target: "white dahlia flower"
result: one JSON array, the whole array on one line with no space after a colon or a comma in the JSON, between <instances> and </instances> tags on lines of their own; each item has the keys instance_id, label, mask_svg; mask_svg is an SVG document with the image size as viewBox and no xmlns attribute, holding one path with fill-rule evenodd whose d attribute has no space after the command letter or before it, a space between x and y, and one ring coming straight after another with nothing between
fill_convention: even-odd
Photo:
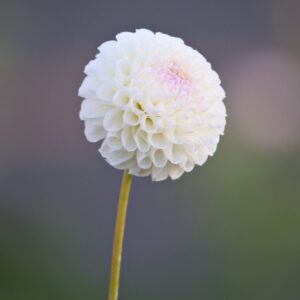
<instances>
[{"instance_id":1,"label":"white dahlia flower","mask_svg":"<svg viewBox=\"0 0 300 300\"><path fill-rule=\"evenodd\" d=\"M99 151L109 164L118 169L128 169L130 174L138 176L144 176L151 175L153 181L165 180L168 176L175 180L185 172L191 171L195 165L203 165L208 157L214 154L219 140L219 136L223 134L226 121L226 111L223 101L225 94L221 86L218 74L212 70L210 63L197 51L186 45L181 39L160 33L154 33L144 28L133 33L124 32L117 35L115 40L106 42L101 45L95 59L89 62L84 71L86 76L79 90L79 96L84 98L80 112L80 119L85 122L85 134L87 139L92 142L103 141Z\"/></svg>"}]
</instances>

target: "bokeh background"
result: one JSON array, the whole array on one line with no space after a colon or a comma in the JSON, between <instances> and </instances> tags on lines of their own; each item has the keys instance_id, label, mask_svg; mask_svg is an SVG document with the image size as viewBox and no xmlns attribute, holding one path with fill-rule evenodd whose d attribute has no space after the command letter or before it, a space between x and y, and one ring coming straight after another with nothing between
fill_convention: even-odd
<instances>
[{"instance_id":1,"label":"bokeh background","mask_svg":"<svg viewBox=\"0 0 300 300\"><path fill-rule=\"evenodd\" d=\"M173 182L152 183L149 179L134 179L129 208L121 283L120 299L261 300L300 300L300 133L300 2L295 0L161 1L144 1L60 0L44 1L0 0L0 86L1 90L0 131L0 300L106 299L117 201L121 173L107 165L97 152L98 145L88 143L83 136L83 126L78 117L80 102L76 92L83 78L83 67L95 55L97 46L122 31L129 31L143 27L181 37L205 55L220 75L227 94L228 125L215 156L203 166Z\"/></svg>"}]
</instances>

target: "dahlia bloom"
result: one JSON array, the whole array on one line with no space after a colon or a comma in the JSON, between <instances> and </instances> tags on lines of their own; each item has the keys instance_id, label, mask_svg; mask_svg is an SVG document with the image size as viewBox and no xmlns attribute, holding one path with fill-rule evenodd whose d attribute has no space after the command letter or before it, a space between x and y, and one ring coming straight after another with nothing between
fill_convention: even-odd
<instances>
[{"instance_id":1,"label":"dahlia bloom","mask_svg":"<svg viewBox=\"0 0 300 300\"><path fill-rule=\"evenodd\" d=\"M99 151L109 164L118 169L128 169L130 174L138 176L151 176L153 181L159 181L168 178L177 179L185 172L191 171L195 165L203 165L208 157L214 154L220 137L223 133L226 121L226 111L223 101L225 94L218 75L207 61L199 52L184 44L183 40L160 33L154 33L144 28L133 33L124 32L117 35L116 40L105 42L98 48L99 52L94 59L87 64L84 71L86 76L79 90L79 95L84 99L81 106L80 119L84 121L86 138L91 142L103 141Z\"/></svg>"}]
</instances>

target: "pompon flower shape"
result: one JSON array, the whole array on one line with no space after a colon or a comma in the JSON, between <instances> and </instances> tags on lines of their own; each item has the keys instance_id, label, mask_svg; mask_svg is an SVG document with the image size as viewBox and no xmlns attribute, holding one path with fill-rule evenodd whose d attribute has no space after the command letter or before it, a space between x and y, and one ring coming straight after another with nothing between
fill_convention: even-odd
<instances>
[{"instance_id":1,"label":"pompon flower shape","mask_svg":"<svg viewBox=\"0 0 300 300\"><path fill-rule=\"evenodd\" d=\"M223 133L226 121L226 111L223 101L225 94L221 86L218 74L212 70L211 66L201 54L185 44L181 39L160 33L154 33L145 29L139 29L134 33L124 32L117 35L116 40L105 42L98 48L99 52L94 59L87 64L84 71L86 76L79 90L79 96L83 97L80 113L80 119L84 121L86 138L91 142L103 141L99 151L109 164L118 169L129 169L129 173L138 176L146 176L151 175L153 181L159 181L168 178L177 179L185 172L190 172L195 166L204 164L208 157L214 154L220 137Z\"/></svg>"}]
</instances>

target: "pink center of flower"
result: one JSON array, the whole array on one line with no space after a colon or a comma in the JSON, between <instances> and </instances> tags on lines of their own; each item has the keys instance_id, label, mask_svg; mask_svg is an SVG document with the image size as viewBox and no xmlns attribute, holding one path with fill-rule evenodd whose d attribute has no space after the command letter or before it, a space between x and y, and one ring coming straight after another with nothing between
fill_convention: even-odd
<instances>
[{"instance_id":1,"label":"pink center of flower","mask_svg":"<svg viewBox=\"0 0 300 300\"><path fill-rule=\"evenodd\" d=\"M190 79L186 73L179 65L174 62L160 62L160 63L154 66L153 69L156 79L161 83L167 86L171 89L177 90L181 93L187 94L191 93L192 89L192 84Z\"/></svg>"}]
</instances>

